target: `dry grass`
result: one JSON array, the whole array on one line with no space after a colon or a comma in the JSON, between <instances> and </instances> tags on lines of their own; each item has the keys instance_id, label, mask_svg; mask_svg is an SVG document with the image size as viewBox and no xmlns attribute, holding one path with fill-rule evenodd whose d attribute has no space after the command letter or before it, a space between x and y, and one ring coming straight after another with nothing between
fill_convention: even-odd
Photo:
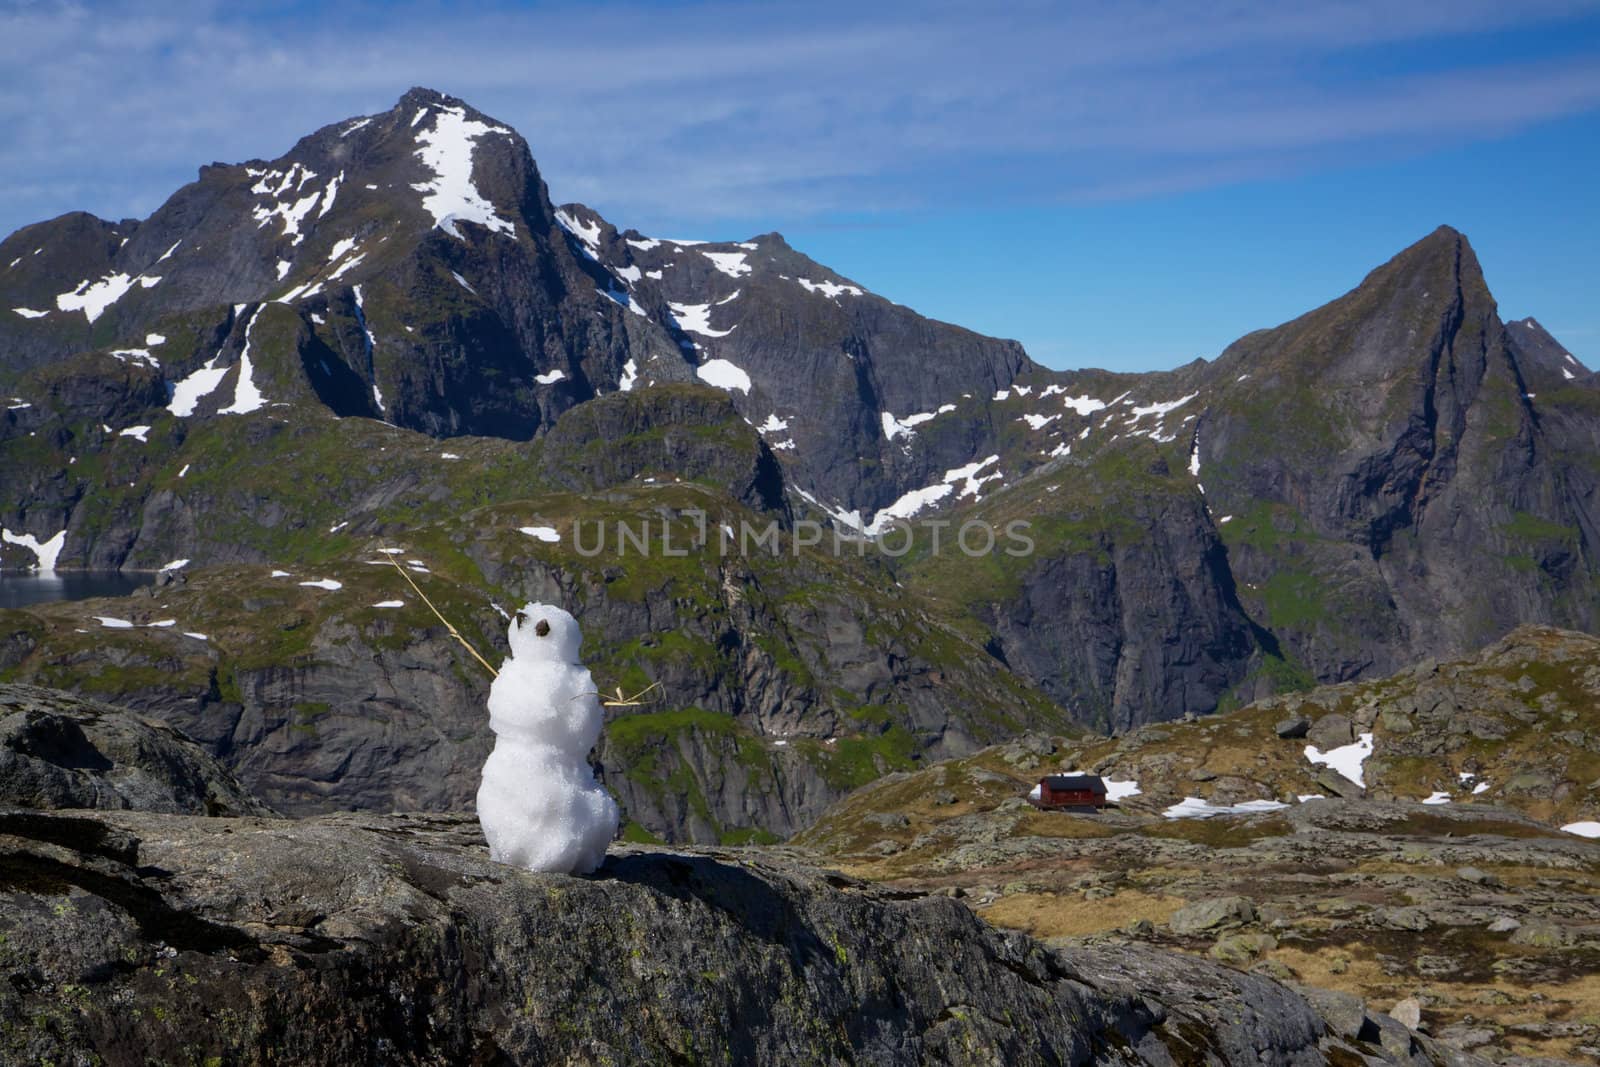
<instances>
[{"instance_id":1,"label":"dry grass","mask_svg":"<svg viewBox=\"0 0 1600 1067\"><path fill-rule=\"evenodd\" d=\"M1186 903L1181 897L1152 895L1136 890L1124 890L1111 897L1094 900L1084 900L1077 896L1045 893L1020 893L1006 896L978 913L987 921L995 925L1022 931L1038 937L1076 937L1116 930L1143 919L1163 924Z\"/></svg>"}]
</instances>

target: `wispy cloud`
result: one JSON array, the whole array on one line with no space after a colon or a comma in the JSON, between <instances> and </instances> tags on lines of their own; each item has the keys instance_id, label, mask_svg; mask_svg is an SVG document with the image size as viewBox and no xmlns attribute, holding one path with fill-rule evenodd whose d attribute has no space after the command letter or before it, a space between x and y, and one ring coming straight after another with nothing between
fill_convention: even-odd
<instances>
[{"instance_id":1,"label":"wispy cloud","mask_svg":"<svg viewBox=\"0 0 1600 1067\"><path fill-rule=\"evenodd\" d=\"M1035 199L1134 197L1246 179L1287 166L1305 170L1341 164L1353 154L1457 144L1600 107L1600 62L1580 45L1508 61L1485 49L1449 46L1595 16L1596 4L1575 0L1413 2L1350 0L1315 7L1240 0L1200 16L1192 4L1158 0L1137 5L1022 3L1003 10L955 4L575 4L464 10L454 5L266 5L179 0L161 5L0 2L0 231L79 206L106 215L147 214L200 163L277 155L315 126L388 107L412 83L460 95L526 134L557 199L587 199L625 225L714 228L941 205L956 195L1000 204ZM1428 63L1384 64L1387 51L1432 46Z\"/></svg>"}]
</instances>

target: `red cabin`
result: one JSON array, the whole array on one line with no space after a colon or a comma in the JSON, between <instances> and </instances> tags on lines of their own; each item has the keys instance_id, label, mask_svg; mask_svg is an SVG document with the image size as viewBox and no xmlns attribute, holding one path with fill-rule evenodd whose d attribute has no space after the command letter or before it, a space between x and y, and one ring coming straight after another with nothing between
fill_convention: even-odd
<instances>
[{"instance_id":1,"label":"red cabin","mask_svg":"<svg viewBox=\"0 0 1600 1067\"><path fill-rule=\"evenodd\" d=\"M1097 775L1073 774L1069 775L1052 775L1042 778L1029 798L1030 802L1043 809L1088 808L1101 809L1107 804L1107 789L1103 778Z\"/></svg>"}]
</instances>

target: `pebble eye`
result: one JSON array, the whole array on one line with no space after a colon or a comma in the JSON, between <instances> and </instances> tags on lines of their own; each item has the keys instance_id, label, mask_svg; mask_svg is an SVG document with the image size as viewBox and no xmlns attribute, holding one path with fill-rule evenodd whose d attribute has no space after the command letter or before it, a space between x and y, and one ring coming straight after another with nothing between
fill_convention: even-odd
<instances>
[{"instance_id":1,"label":"pebble eye","mask_svg":"<svg viewBox=\"0 0 1600 1067\"><path fill-rule=\"evenodd\" d=\"M542 637L548 636L551 628L547 620L541 619L535 627L535 632L537 636Z\"/></svg>"}]
</instances>

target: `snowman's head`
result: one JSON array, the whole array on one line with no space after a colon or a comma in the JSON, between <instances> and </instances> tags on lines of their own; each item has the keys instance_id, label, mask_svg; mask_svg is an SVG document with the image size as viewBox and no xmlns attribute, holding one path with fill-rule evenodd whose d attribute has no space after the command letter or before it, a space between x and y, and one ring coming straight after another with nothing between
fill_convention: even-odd
<instances>
[{"instance_id":1,"label":"snowman's head","mask_svg":"<svg viewBox=\"0 0 1600 1067\"><path fill-rule=\"evenodd\" d=\"M582 632L574 617L559 607L537 603L529 603L513 615L509 630L509 642L513 658L520 662L549 662L565 664L577 664Z\"/></svg>"}]
</instances>

